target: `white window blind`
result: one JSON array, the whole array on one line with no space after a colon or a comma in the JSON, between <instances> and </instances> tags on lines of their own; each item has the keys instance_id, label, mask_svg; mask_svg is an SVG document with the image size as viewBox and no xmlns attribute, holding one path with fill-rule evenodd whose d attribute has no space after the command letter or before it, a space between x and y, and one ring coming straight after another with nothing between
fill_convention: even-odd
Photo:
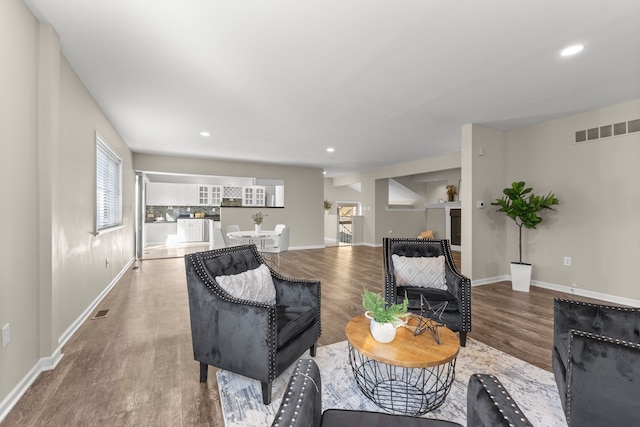
<instances>
[{"instance_id":1,"label":"white window blind","mask_svg":"<svg viewBox=\"0 0 640 427\"><path fill-rule=\"evenodd\" d=\"M121 195L122 165L122 161L118 156L107 144L103 137L96 131L96 232L98 233L107 229L120 226L122 223L122 211L121 207L122 201Z\"/></svg>"}]
</instances>

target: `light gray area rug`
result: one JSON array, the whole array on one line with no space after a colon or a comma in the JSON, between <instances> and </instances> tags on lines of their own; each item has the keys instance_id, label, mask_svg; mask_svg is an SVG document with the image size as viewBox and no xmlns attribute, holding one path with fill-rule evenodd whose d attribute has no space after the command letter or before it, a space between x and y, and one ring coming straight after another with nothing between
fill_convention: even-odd
<instances>
[{"instance_id":1,"label":"light gray area rug","mask_svg":"<svg viewBox=\"0 0 640 427\"><path fill-rule=\"evenodd\" d=\"M566 426L558 393L553 374L472 339L467 338L467 347L461 347L456 364L455 380L444 404L436 410L424 415L424 417L448 420L466 425L466 395L468 378L474 373L484 373L496 375L519 405L534 426L543 427ZM222 408L226 427L270 426L272 422L293 369L292 366L273 382L272 403L268 405L263 405L260 382L223 370L216 372ZM364 396L355 382L348 359L347 342L343 341L329 346L319 347L315 359L321 371L323 410L332 408L365 410L381 412L385 412ZM301 358L310 358L308 352Z\"/></svg>"}]
</instances>

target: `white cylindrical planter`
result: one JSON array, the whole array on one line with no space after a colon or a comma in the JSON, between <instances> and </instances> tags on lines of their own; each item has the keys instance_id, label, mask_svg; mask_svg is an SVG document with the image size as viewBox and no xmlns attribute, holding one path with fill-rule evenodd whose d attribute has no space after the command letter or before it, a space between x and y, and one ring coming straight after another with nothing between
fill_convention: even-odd
<instances>
[{"instance_id":1,"label":"white cylindrical planter","mask_svg":"<svg viewBox=\"0 0 640 427\"><path fill-rule=\"evenodd\" d=\"M529 292L530 289L532 266L531 264L525 263L511 262L511 273L512 289L515 291L525 292Z\"/></svg>"},{"instance_id":2,"label":"white cylindrical planter","mask_svg":"<svg viewBox=\"0 0 640 427\"><path fill-rule=\"evenodd\" d=\"M261 231L261 224L255 224L255 231L256 233L260 233Z\"/></svg>"},{"instance_id":3,"label":"white cylindrical planter","mask_svg":"<svg viewBox=\"0 0 640 427\"><path fill-rule=\"evenodd\" d=\"M396 327L391 323L379 323L373 319L369 312L365 312L365 317L370 318L370 330L371 334L375 340L381 343L387 343L391 342L395 338L396 332Z\"/></svg>"}]
</instances>

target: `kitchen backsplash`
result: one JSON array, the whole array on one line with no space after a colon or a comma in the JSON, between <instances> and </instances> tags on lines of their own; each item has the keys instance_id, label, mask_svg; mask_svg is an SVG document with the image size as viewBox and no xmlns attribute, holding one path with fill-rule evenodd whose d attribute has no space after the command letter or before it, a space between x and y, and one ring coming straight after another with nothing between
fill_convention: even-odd
<instances>
[{"instance_id":1,"label":"kitchen backsplash","mask_svg":"<svg viewBox=\"0 0 640 427\"><path fill-rule=\"evenodd\" d=\"M146 221L149 222L155 221L155 218L164 218L169 221L174 220L182 216L188 216L197 212L204 212L206 216L213 215L220 215L220 207L198 206L190 206L192 207L184 206L175 207L161 206L146 206Z\"/></svg>"}]
</instances>

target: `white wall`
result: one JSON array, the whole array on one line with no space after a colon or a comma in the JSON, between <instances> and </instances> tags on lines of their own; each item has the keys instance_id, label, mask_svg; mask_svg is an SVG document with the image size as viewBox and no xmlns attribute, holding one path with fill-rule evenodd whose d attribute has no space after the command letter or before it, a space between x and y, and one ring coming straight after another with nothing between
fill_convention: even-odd
<instances>
[{"instance_id":1,"label":"white wall","mask_svg":"<svg viewBox=\"0 0 640 427\"><path fill-rule=\"evenodd\" d=\"M552 190L560 201L556 212L543 213L543 222L536 230L523 231L523 260L533 264L533 281L543 286L556 286L570 291L572 282L578 284L577 293L633 305L640 304L640 289L637 285L635 263L640 256L640 199L638 189L640 178L640 132L581 144L574 144L575 131L640 118L640 100L629 102L521 129L502 133L473 125L473 142L464 148L472 153L481 145L488 145L487 155L483 158L473 157L474 189L473 198L482 197L492 200L501 196L501 190L513 181L522 180L543 195ZM473 235L473 281L508 274L508 262L517 258L517 227L494 208L482 211L474 210ZM563 266L563 256L572 256L572 267ZM500 240L505 232L506 254ZM504 136L505 144L502 152L500 141ZM483 186L476 193L476 184ZM505 179L499 183L502 173Z\"/></svg>"},{"instance_id":2,"label":"white wall","mask_svg":"<svg viewBox=\"0 0 640 427\"><path fill-rule=\"evenodd\" d=\"M505 163L506 159L506 137L504 132L477 125L466 125L463 131L463 150L462 195L464 207L462 221L462 272L473 280L497 277L504 274L506 253L506 221L503 216L495 214L495 208L489 204L501 195L501 189L505 187L506 173ZM477 208L477 201L485 201L485 208ZM484 155L479 154L481 147L484 151Z\"/></svg>"},{"instance_id":3,"label":"white wall","mask_svg":"<svg viewBox=\"0 0 640 427\"><path fill-rule=\"evenodd\" d=\"M114 282L133 257L133 171L131 165L131 153L60 52L58 36L49 25L38 22L20 0L0 1L0 49L3 65L0 70L0 184L5 206L0 212L1 234L5 243L0 250L0 327L10 323L11 343L0 351L0 420L43 369L53 368L59 359L62 346L93 304ZM123 159L123 179L124 229L101 236L93 236L95 209L95 169L94 130L100 131ZM105 257L110 258L110 267L105 266Z\"/></svg>"},{"instance_id":4,"label":"white wall","mask_svg":"<svg viewBox=\"0 0 640 427\"><path fill-rule=\"evenodd\" d=\"M0 185L4 206L0 213L0 224L3 243L0 247L0 327L10 322L11 342L7 348L0 348L0 403L39 359L38 291L39 287L38 264L38 171L37 110L37 63L38 23L22 3L17 0L0 1L0 50L2 66L0 70L0 170Z\"/></svg>"}]
</instances>

